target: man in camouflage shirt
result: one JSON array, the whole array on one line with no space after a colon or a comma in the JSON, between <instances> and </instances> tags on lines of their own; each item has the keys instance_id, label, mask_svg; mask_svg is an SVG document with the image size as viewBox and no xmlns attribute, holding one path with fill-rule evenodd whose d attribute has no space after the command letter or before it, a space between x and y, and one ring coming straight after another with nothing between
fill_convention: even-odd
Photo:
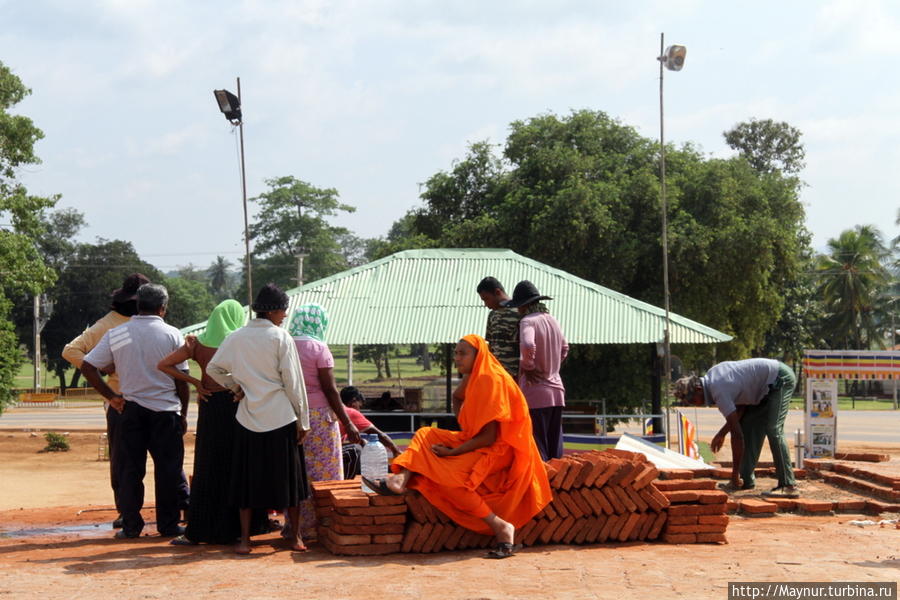
<instances>
[{"instance_id":1,"label":"man in camouflage shirt","mask_svg":"<svg viewBox=\"0 0 900 600\"><path fill-rule=\"evenodd\" d=\"M513 378L517 378L519 366L519 326L520 316L515 308L504 308L500 303L510 299L499 281L493 277L486 277L478 284L477 291L483 302L491 311L488 317L485 337L493 354Z\"/></svg>"}]
</instances>

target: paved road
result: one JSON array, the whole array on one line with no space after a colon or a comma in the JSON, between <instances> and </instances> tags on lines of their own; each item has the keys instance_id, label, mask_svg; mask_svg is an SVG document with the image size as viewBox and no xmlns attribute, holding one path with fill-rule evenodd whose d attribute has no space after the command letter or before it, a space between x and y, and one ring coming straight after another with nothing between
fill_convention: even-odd
<instances>
[{"instance_id":1,"label":"paved road","mask_svg":"<svg viewBox=\"0 0 900 600\"><path fill-rule=\"evenodd\" d=\"M7 409L0 417L0 430L19 430L28 429L66 431L85 430L105 431L105 419L102 407L99 403L79 402L69 402L66 407L16 408ZM900 411L843 411L838 414L838 439L845 442L900 443ZM701 440L709 441L725 421L715 408L686 408L685 415L697 424ZM791 410L785 428L792 443L795 429L803 429L803 413L798 410ZM194 431L196 424L196 406L192 406L189 416L189 426ZM626 431L637 427L625 427Z\"/></svg>"}]
</instances>

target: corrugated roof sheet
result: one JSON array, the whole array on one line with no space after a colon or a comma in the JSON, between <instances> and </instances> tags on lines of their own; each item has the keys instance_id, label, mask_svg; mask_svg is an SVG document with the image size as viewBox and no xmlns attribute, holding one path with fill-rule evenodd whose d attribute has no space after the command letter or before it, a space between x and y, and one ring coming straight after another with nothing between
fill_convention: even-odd
<instances>
[{"instance_id":1,"label":"corrugated roof sheet","mask_svg":"<svg viewBox=\"0 0 900 600\"><path fill-rule=\"evenodd\" d=\"M287 291L290 298L289 314L300 304L317 303L327 308L330 323L327 338L329 344L374 344L453 343L468 332L483 334L488 312L475 290L479 280L488 275L498 278L510 293L518 281L529 280L544 294L553 297L547 304L551 312L559 321L569 344L653 343L663 341L664 310L504 249L429 249L403 251L344 272ZM729 341L731 336L671 312L671 343L713 343ZM182 333L198 333L205 328L205 322L182 329Z\"/></svg>"}]
</instances>

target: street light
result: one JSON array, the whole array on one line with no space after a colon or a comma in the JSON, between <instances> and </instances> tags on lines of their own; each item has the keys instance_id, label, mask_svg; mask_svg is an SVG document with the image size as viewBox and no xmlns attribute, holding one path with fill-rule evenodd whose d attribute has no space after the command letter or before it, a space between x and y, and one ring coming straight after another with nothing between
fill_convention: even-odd
<instances>
[{"instance_id":1,"label":"street light","mask_svg":"<svg viewBox=\"0 0 900 600\"><path fill-rule=\"evenodd\" d=\"M253 292L251 262L249 239L249 226L247 202L245 167L244 148L243 125L241 107L241 92L240 79L238 76L237 81L237 96L226 90L213 90L220 110L231 124L239 127L240 141L241 175L244 221L245 253L245 265L247 277L247 284L248 306L253 303Z\"/></svg>"},{"instance_id":2,"label":"street light","mask_svg":"<svg viewBox=\"0 0 900 600\"><path fill-rule=\"evenodd\" d=\"M671 374L670 329L670 299L668 269L667 212L665 158L664 117L664 68L673 71L680 71L683 67L686 54L686 48L677 44L664 49L664 33L661 33L660 38L659 72L660 134L660 176L661 182L660 193L661 197L663 272L665 318L664 341L664 352L665 402L667 411L666 434L666 442L667 448L669 441L669 425L668 421L669 393Z\"/></svg>"}]
</instances>

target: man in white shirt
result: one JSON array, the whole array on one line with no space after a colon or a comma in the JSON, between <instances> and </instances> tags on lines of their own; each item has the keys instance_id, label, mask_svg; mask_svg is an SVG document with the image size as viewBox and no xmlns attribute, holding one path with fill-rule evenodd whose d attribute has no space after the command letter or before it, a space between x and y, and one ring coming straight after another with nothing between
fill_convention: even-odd
<instances>
[{"instance_id":1,"label":"man in white shirt","mask_svg":"<svg viewBox=\"0 0 900 600\"><path fill-rule=\"evenodd\" d=\"M179 503L184 454L183 435L186 430L189 389L186 383L175 380L157 369L158 362L184 343L178 330L163 321L168 301L168 293L162 285L144 284L137 291L138 314L127 323L108 331L90 353L85 356L82 366L84 376L121 416L117 450L122 461L119 486L119 498L124 526L116 535L117 539L139 537L145 523L141 515L144 498L144 480L148 450L153 459L156 494L157 529L162 536L177 536L184 532L179 525L180 509ZM100 376L99 370L112 365L119 376L120 392L113 391ZM182 363L178 368L187 371L187 363Z\"/></svg>"}]
</instances>

